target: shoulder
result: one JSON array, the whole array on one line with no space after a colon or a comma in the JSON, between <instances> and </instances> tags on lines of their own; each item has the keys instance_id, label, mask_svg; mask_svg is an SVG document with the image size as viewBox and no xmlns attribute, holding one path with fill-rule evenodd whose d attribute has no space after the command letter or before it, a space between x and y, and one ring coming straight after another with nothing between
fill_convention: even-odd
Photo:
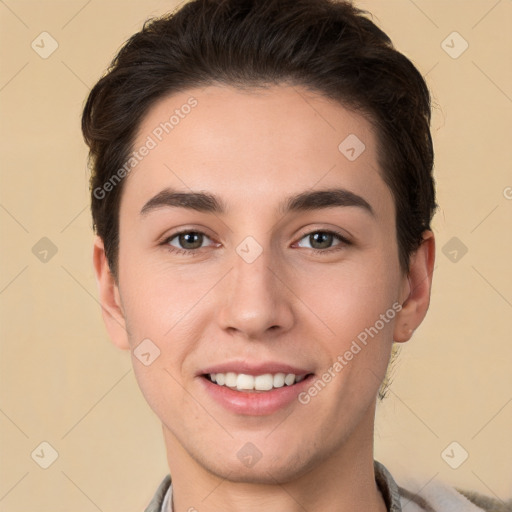
<instances>
[{"instance_id":1,"label":"shoulder","mask_svg":"<svg viewBox=\"0 0 512 512\"><path fill-rule=\"evenodd\" d=\"M426 485L420 486L412 480L409 480L398 487L402 509L402 512L512 512L512 503L505 503L497 499L491 498L475 492L458 489L441 482L435 481L431 481Z\"/></svg>"},{"instance_id":2,"label":"shoulder","mask_svg":"<svg viewBox=\"0 0 512 512\"><path fill-rule=\"evenodd\" d=\"M408 476L404 478L394 478L384 465L377 461L374 462L376 481L391 512L512 512L512 499L506 503L501 500L492 498L479 493L455 488L431 478L424 478Z\"/></svg>"}]
</instances>

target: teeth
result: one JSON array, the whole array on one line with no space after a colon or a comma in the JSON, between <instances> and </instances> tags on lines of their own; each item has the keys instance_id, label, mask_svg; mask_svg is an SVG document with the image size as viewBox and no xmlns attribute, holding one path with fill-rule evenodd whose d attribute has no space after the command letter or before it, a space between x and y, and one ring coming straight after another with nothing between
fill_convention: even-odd
<instances>
[{"instance_id":1,"label":"teeth","mask_svg":"<svg viewBox=\"0 0 512 512\"><path fill-rule=\"evenodd\" d=\"M284 386L290 386L305 379L305 375L286 374L282 373L270 374L264 374L255 376L244 374L239 374L232 372L224 373L209 374L210 380L218 385L225 386L242 391L268 391L274 388L280 388Z\"/></svg>"},{"instance_id":2,"label":"teeth","mask_svg":"<svg viewBox=\"0 0 512 512\"><path fill-rule=\"evenodd\" d=\"M225 385L229 387L236 387L237 383L237 374L233 372L230 372L226 373Z\"/></svg>"},{"instance_id":3,"label":"teeth","mask_svg":"<svg viewBox=\"0 0 512 512\"><path fill-rule=\"evenodd\" d=\"M239 390L250 390L254 389L255 380L253 376L244 374L239 374L237 378L236 384L236 388Z\"/></svg>"},{"instance_id":4,"label":"teeth","mask_svg":"<svg viewBox=\"0 0 512 512\"><path fill-rule=\"evenodd\" d=\"M285 383L285 374L283 373L277 373L279 374L275 374L273 378L273 387L278 388L283 387Z\"/></svg>"},{"instance_id":5,"label":"teeth","mask_svg":"<svg viewBox=\"0 0 512 512\"><path fill-rule=\"evenodd\" d=\"M254 379L254 389L263 391L267 391L273 388L273 376L270 374L263 374L265 375L256 376Z\"/></svg>"},{"instance_id":6,"label":"teeth","mask_svg":"<svg viewBox=\"0 0 512 512\"><path fill-rule=\"evenodd\" d=\"M284 380L285 384L288 386L289 386L295 383L295 375L291 374L287 374Z\"/></svg>"}]
</instances>

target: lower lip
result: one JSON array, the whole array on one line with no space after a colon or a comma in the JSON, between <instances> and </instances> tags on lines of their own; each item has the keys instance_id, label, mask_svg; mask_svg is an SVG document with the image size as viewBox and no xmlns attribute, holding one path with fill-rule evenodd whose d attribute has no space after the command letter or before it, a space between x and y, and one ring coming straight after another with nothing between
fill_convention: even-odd
<instances>
[{"instance_id":1,"label":"lower lip","mask_svg":"<svg viewBox=\"0 0 512 512\"><path fill-rule=\"evenodd\" d=\"M297 400L297 396L308 386L313 375L309 375L302 381L291 386L285 386L267 391L263 392L247 392L234 390L228 387L215 384L203 376L199 377L208 392L216 402L228 410L237 414L256 416L270 415L287 406Z\"/></svg>"}]
</instances>

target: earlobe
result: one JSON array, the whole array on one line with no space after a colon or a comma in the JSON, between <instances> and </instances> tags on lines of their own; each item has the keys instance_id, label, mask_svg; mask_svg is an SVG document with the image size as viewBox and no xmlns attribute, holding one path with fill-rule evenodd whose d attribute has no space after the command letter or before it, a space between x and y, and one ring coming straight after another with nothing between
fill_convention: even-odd
<instances>
[{"instance_id":1,"label":"earlobe","mask_svg":"<svg viewBox=\"0 0 512 512\"><path fill-rule=\"evenodd\" d=\"M99 236L96 236L93 251L93 263L98 289L103 319L112 342L121 349L126 350L130 349L123 309L122 308L118 286L111 272L105 252L103 241Z\"/></svg>"},{"instance_id":2,"label":"earlobe","mask_svg":"<svg viewBox=\"0 0 512 512\"><path fill-rule=\"evenodd\" d=\"M411 338L413 333L421 323L425 317L429 307L432 281L432 276L435 258L435 240L434 235L429 229L423 233L423 240L421 244L413 255L412 253L406 287L408 292L402 305L402 309L397 316L394 331L394 341L399 342L406 342Z\"/></svg>"}]
</instances>

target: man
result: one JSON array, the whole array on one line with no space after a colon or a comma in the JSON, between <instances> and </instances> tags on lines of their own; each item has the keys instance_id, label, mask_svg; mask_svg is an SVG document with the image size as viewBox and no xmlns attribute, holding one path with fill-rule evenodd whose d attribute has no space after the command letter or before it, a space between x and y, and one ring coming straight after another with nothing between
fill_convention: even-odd
<instances>
[{"instance_id":1,"label":"man","mask_svg":"<svg viewBox=\"0 0 512 512\"><path fill-rule=\"evenodd\" d=\"M170 474L164 479L147 511L319 511L482 510L452 489L437 488L420 496L398 486L383 465L372 459L375 406L395 342L407 342L425 317L429 304L435 248L430 224L435 208L429 93L420 73L392 45L388 37L350 3L321 0L195 0L173 14L147 23L120 51L108 73L93 87L84 110L83 129L93 164L91 182L93 219L97 235L93 257L106 326L115 345L132 352L135 375L146 399L162 423Z\"/></svg>"}]
</instances>

